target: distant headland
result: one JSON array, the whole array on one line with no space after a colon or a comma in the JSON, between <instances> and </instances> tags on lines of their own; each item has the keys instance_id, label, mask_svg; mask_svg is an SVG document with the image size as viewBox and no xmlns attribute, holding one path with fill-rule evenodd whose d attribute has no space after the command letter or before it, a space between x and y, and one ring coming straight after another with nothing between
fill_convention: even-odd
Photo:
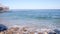
<instances>
[{"instance_id":1,"label":"distant headland","mask_svg":"<svg viewBox=\"0 0 60 34\"><path fill-rule=\"evenodd\" d=\"M5 5L0 4L0 12L5 12L9 10L9 7L7 6L3 6Z\"/></svg>"}]
</instances>

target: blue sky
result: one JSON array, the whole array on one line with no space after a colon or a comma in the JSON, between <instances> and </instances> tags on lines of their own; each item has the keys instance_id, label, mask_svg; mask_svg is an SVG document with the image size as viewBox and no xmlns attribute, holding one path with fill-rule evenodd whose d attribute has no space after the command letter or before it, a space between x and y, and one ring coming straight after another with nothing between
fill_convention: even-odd
<instances>
[{"instance_id":1,"label":"blue sky","mask_svg":"<svg viewBox=\"0 0 60 34\"><path fill-rule=\"evenodd\" d=\"M3 3L1 4L6 5L10 7L10 9L60 9L60 0L0 0L0 3Z\"/></svg>"}]
</instances>

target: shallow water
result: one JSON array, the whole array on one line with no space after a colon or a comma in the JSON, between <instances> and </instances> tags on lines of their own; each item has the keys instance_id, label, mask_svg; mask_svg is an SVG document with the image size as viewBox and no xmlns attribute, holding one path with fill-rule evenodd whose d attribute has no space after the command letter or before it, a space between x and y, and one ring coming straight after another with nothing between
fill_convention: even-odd
<instances>
[{"instance_id":1,"label":"shallow water","mask_svg":"<svg viewBox=\"0 0 60 34\"><path fill-rule=\"evenodd\" d=\"M3 13L0 14L0 24L5 24L6 26L19 25L24 25L33 26L39 28L54 28L52 29L59 28L60 30L60 10L59 9L53 10L49 9L51 10L45 9L43 10L13 10Z\"/></svg>"}]
</instances>

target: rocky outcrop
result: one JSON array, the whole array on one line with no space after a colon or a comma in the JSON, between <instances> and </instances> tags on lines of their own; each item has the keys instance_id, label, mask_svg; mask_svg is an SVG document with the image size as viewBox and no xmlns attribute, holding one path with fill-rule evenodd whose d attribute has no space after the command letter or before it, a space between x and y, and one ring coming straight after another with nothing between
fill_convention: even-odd
<instances>
[{"instance_id":1,"label":"rocky outcrop","mask_svg":"<svg viewBox=\"0 0 60 34\"><path fill-rule=\"evenodd\" d=\"M0 12L5 12L9 10L9 7L7 6L3 6L5 5L0 4Z\"/></svg>"},{"instance_id":2,"label":"rocky outcrop","mask_svg":"<svg viewBox=\"0 0 60 34\"><path fill-rule=\"evenodd\" d=\"M4 10L2 9L4 8L0 7L0 11Z\"/></svg>"}]
</instances>

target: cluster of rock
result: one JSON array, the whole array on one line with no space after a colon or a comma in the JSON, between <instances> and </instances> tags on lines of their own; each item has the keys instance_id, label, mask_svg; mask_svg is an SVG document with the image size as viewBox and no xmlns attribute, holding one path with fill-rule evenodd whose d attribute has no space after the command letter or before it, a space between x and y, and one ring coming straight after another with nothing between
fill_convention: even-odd
<instances>
[{"instance_id":1,"label":"cluster of rock","mask_svg":"<svg viewBox=\"0 0 60 34\"><path fill-rule=\"evenodd\" d=\"M11 27L6 30L0 32L0 34L60 34L60 31L56 30L48 29L38 29L34 27L21 26L15 26Z\"/></svg>"},{"instance_id":2,"label":"cluster of rock","mask_svg":"<svg viewBox=\"0 0 60 34\"><path fill-rule=\"evenodd\" d=\"M8 11L9 9L9 7L7 6L3 6L5 5L0 4L0 12L4 11Z\"/></svg>"}]
</instances>

